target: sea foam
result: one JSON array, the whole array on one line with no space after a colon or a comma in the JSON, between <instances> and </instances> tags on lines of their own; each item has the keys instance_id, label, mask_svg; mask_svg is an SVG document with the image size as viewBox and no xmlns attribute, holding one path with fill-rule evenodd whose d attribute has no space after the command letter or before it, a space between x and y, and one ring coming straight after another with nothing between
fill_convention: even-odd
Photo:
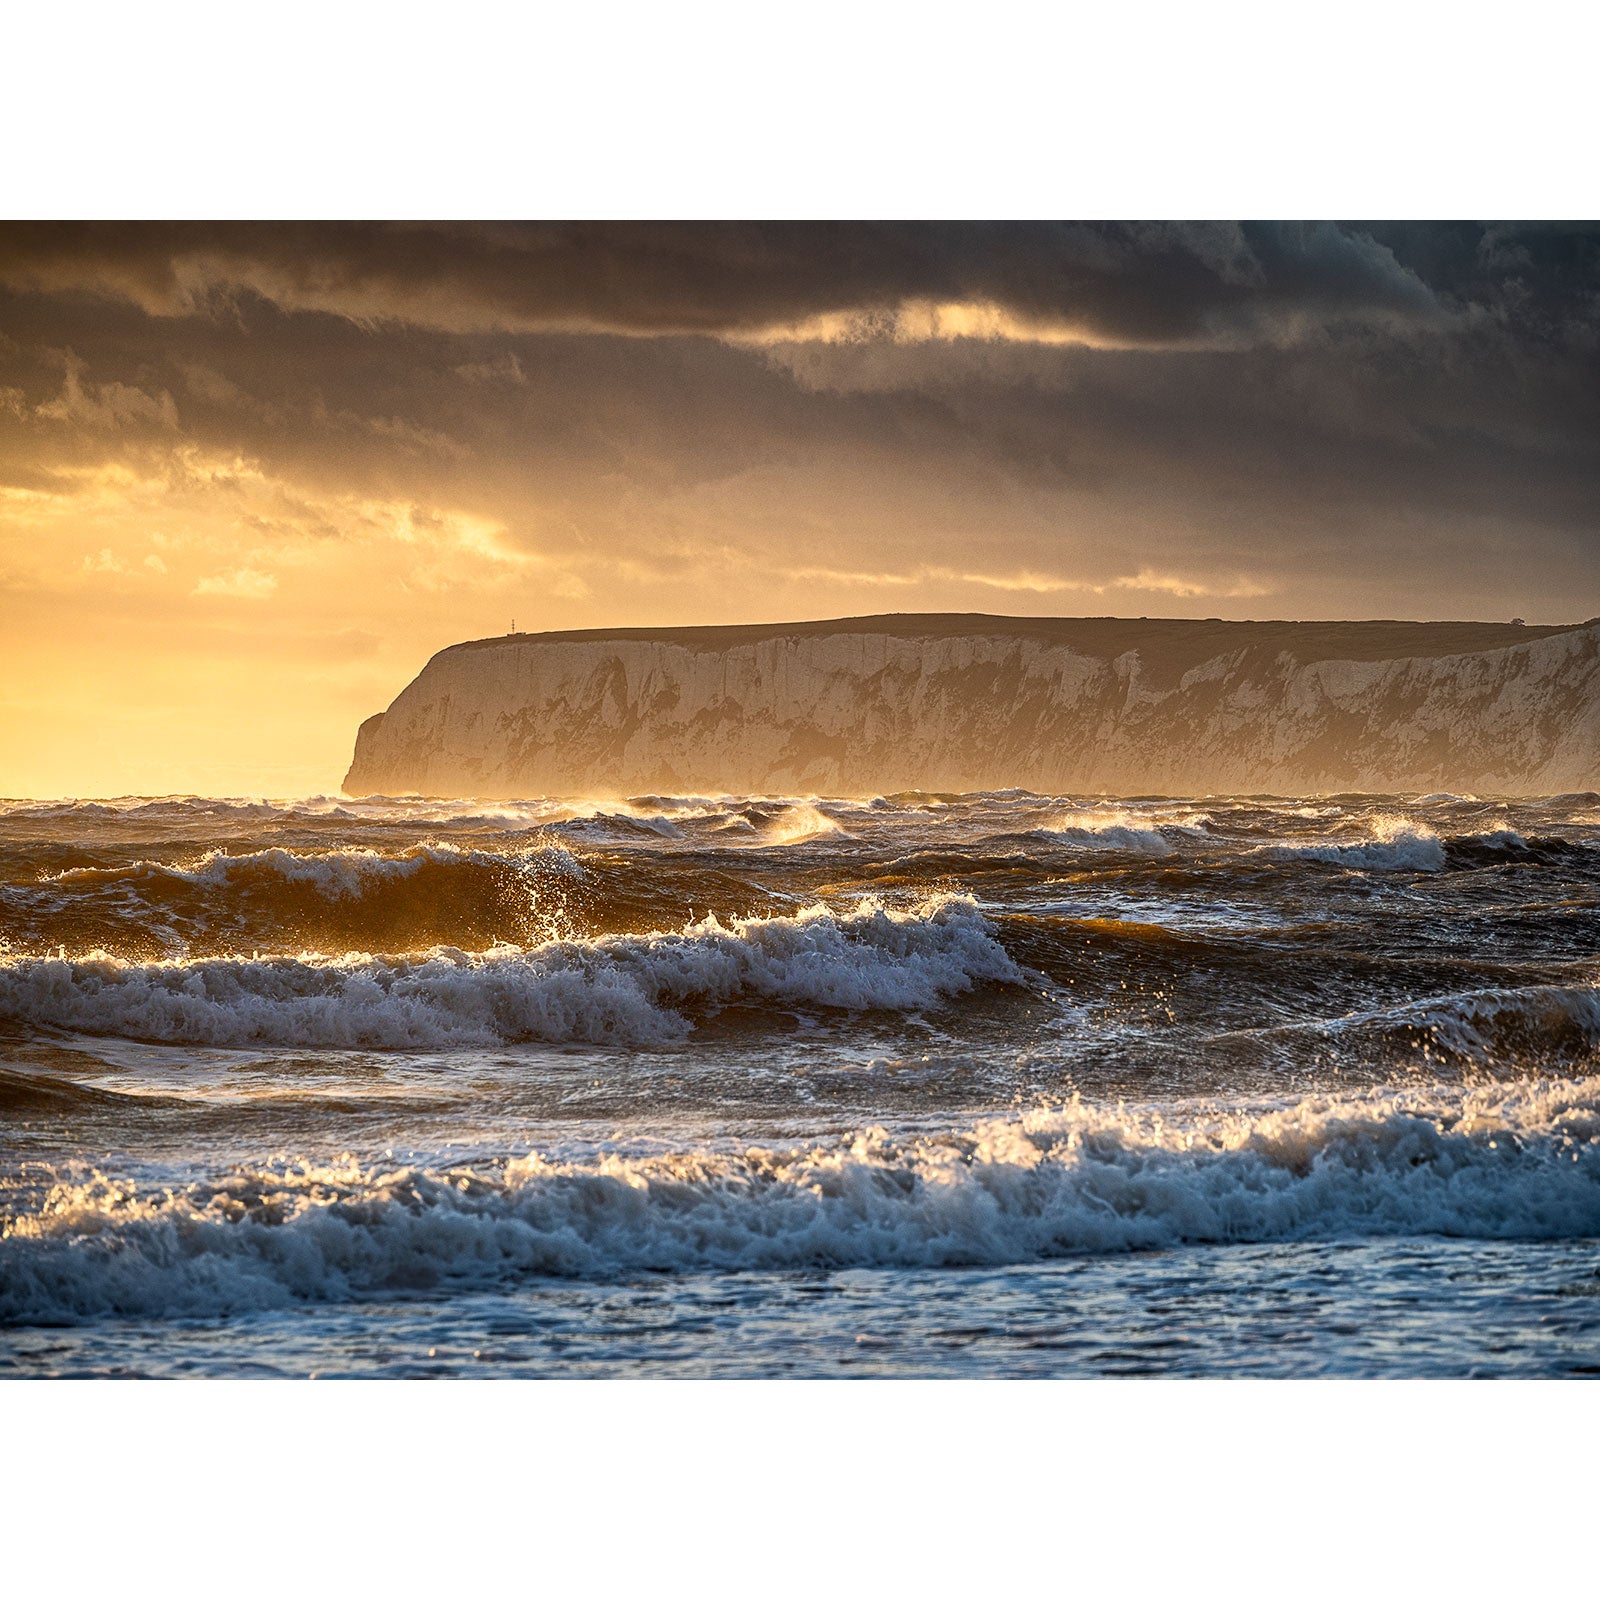
<instances>
[{"instance_id":1,"label":"sea foam","mask_svg":"<svg viewBox=\"0 0 1600 1600\"><path fill-rule=\"evenodd\" d=\"M247 1165L171 1188L106 1177L67 1178L0 1231L0 1322L65 1323L100 1315L202 1315L502 1282L525 1275L610 1277L648 1271L994 1266L1086 1253L1206 1244L1435 1234L1476 1239L1568 1239L1600 1234L1600 1090L1590 1081L1539 1080L1466 1091L1439 1087L1271 1104L1097 1109L1079 1102L899 1139L876 1127L803 1148L692 1149L674 1154L553 1161L536 1155L472 1169L432 1170L341 1161Z\"/></svg>"},{"instance_id":2,"label":"sea foam","mask_svg":"<svg viewBox=\"0 0 1600 1600\"><path fill-rule=\"evenodd\" d=\"M761 837L761 843L771 845L791 845L829 836L845 838L851 837L836 820L811 803L799 802L787 807L769 823Z\"/></svg>"},{"instance_id":3,"label":"sea foam","mask_svg":"<svg viewBox=\"0 0 1600 1600\"><path fill-rule=\"evenodd\" d=\"M1092 849L1113 850L1158 857L1171 854L1172 846L1158 825L1148 817L1120 809L1074 812L1034 831L1035 837Z\"/></svg>"},{"instance_id":4,"label":"sea foam","mask_svg":"<svg viewBox=\"0 0 1600 1600\"><path fill-rule=\"evenodd\" d=\"M407 959L364 954L127 961L102 953L78 960L17 956L0 957L0 1016L49 1027L163 1042L385 1048L451 1048L531 1041L667 1045L693 1031L685 1009L710 1010L748 1000L776 1000L803 1007L914 1012L934 1007L982 982L1021 983L1023 976L971 899L947 894L902 911L869 901L843 913L817 905L791 917L706 919L676 932L555 940L529 948L506 945L476 954L444 947Z\"/></svg>"},{"instance_id":5,"label":"sea foam","mask_svg":"<svg viewBox=\"0 0 1600 1600\"><path fill-rule=\"evenodd\" d=\"M1438 871L1446 862L1445 843L1428 824L1394 814L1381 814L1366 820L1362 834L1354 837L1338 837L1303 843L1270 844L1259 847L1254 854L1265 859L1315 861L1360 870L1389 870Z\"/></svg>"}]
</instances>

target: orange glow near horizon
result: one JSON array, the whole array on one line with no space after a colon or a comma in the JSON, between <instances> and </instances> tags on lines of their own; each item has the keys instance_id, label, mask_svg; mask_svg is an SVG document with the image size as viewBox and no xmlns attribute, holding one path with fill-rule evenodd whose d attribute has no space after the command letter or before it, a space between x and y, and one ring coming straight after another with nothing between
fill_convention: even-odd
<instances>
[{"instance_id":1,"label":"orange glow near horizon","mask_svg":"<svg viewBox=\"0 0 1600 1600\"><path fill-rule=\"evenodd\" d=\"M993 570L911 559L912 530L871 545L879 559L906 550L900 566L824 564L800 557L808 542L778 533L801 517L776 494L707 508L722 524L699 559L620 532L613 524L604 547L578 538L535 546L506 522L479 510L322 492L275 477L250 460L214 460L185 452L142 474L116 462L82 472L57 494L9 491L0 503L0 628L6 643L0 702L0 794L40 798L182 793L283 796L338 792L361 720L386 707L438 648L507 630L514 614L522 631L808 619L892 611L997 611L1039 615L1317 615L1271 584L1237 572L1202 578L1145 565L1095 580L998 560ZM741 549L730 524L739 517L758 534ZM763 551L794 551L793 565L770 564Z\"/></svg>"},{"instance_id":2,"label":"orange glow near horizon","mask_svg":"<svg viewBox=\"0 0 1600 1600\"><path fill-rule=\"evenodd\" d=\"M909 560L899 569L772 562L764 552L806 548L785 534L799 514L773 487L750 485L728 505L720 485L685 509L657 508L679 530L670 549L610 524L603 547L577 536L536 546L525 531L555 517L498 518L481 509L331 492L271 472L252 457L214 455L183 445L61 473L53 490L0 489L0 622L7 661L0 696L0 792L12 798L184 793L284 796L338 791L361 719L387 706L437 648L506 630L513 614L524 631L822 618L887 610L1066 612L1122 609L1156 615L1235 606L1270 590L1236 575L1217 588L1145 567L1099 582L997 561L994 571ZM685 523L720 523L700 558L685 557ZM881 485L862 498L874 518L888 510Z\"/></svg>"},{"instance_id":3,"label":"orange glow near horizon","mask_svg":"<svg viewBox=\"0 0 1600 1600\"><path fill-rule=\"evenodd\" d=\"M387 706L439 648L519 627L525 631L795 621L897 611L1247 618L1578 621L1594 612L1593 427L1582 347L1556 349L1545 319L1521 328L1528 265L1554 239L1380 236L1338 225L905 224L745 225L0 224L0 796L45 797L187 792L286 795L338 791L361 720ZM1558 250L1545 287L1577 294Z\"/></svg>"}]
</instances>

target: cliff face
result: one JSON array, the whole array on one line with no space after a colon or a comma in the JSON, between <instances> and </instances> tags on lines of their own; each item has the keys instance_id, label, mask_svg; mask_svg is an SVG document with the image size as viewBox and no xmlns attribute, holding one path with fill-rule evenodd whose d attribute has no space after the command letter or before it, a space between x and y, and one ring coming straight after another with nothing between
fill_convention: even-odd
<instances>
[{"instance_id":1,"label":"cliff face","mask_svg":"<svg viewBox=\"0 0 1600 1600\"><path fill-rule=\"evenodd\" d=\"M362 723L345 791L510 796L720 792L886 793L1023 787L1053 792L1177 793L1453 790L1544 794L1600 787L1600 622L1552 629L1486 624L1298 624L910 616L782 626L517 635L454 646L437 654L387 711Z\"/></svg>"}]
</instances>

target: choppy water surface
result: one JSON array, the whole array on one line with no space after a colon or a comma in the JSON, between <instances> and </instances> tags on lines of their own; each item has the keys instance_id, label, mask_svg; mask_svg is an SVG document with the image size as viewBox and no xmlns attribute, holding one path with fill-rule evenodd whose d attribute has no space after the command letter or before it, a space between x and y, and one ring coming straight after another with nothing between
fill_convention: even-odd
<instances>
[{"instance_id":1,"label":"choppy water surface","mask_svg":"<svg viewBox=\"0 0 1600 1600\"><path fill-rule=\"evenodd\" d=\"M0 806L0 1373L576 1375L1570 1374L1600 1370L1600 800L1591 794L1508 804L1461 796L1081 800L1008 793L862 800L654 797L596 804L172 799Z\"/></svg>"}]
</instances>

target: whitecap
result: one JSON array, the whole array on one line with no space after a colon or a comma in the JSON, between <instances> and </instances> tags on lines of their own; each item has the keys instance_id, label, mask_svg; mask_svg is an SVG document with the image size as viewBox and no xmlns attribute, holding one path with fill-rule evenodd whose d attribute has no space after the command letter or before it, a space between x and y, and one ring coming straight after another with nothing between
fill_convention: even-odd
<instances>
[{"instance_id":1,"label":"whitecap","mask_svg":"<svg viewBox=\"0 0 1600 1600\"><path fill-rule=\"evenodd\" d=\"M713 915L680 931L555 940L529 948L503 944L480 954L442 947L408 959L364 954L126 961L102 952L82 958L0 957L0 1016L45 1026L162 1042L388 1048L447 1048L529 1041L662 1045L693 1031L683 1008L714 1009L753 999L856 1012L879 1009L912 1013L937 1006L983 982L1020 983L1022 975L971 898L945 895L903 912L871 900L846 913L815 905L791 917L717 919Z\"/></svg>"},{"instance_id":2,"label":"whitecap","mask_svg":"<svg viewBox=\"0 0 1600 1600\"><path fill-rule=\"evenodd\" d=\"M62 1323L103 1315L212 1315L452 1286L490 1285L525 1275L602 1278L648 1271L997 1266L1073 1255L1208 1244L1438 1235L1477 1239L1583 1239L1600 1233L1600 1091L1592 1081L1544 1080L1461 1091L1439 1086L1272 1104L1123 1108L1072 1103L899 1138L877 1127L799 1148L695 1149L657 1156L604 1153L569 1161L533 1155L472 1170L286 1161L246 1166L182 1185L141 1186L133 1179L66 1176L0 1236L0 1323Z\"/></svg>"}]
</instances>

